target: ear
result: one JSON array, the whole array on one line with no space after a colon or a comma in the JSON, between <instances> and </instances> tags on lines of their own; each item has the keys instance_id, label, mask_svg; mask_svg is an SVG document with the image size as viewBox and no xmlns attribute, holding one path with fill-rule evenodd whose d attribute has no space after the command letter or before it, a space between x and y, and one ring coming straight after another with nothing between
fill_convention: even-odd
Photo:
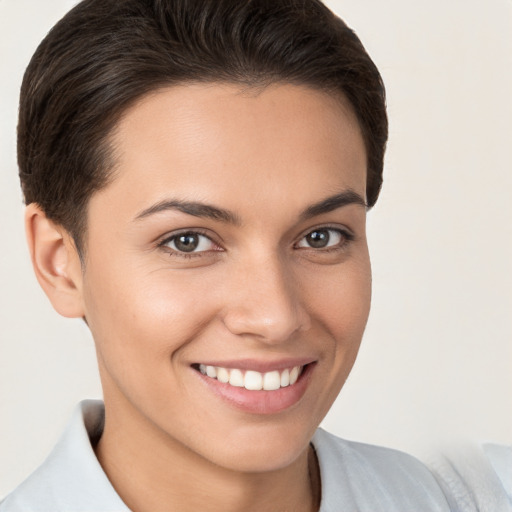
<instances>
[{"instance_id":1,"label":"ear","mask_svg":"<svg viewBox=\"0 0 512 512\"><path fill-rule=\"evenodd\" d=\"M66 317L84 317L84 310L82 296L82 271L80 259L73 239L65 229L48 219L42 209L37 204L33 203L26 206L25 219L25 226L28 245L33 266L37 280L48 297L57 312Z\"/></svg>"}]
</instances>

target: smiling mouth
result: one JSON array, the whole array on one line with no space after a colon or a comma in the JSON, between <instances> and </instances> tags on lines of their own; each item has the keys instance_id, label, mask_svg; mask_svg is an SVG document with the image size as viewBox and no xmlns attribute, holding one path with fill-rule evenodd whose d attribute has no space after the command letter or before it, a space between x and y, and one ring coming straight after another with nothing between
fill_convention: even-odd
<instances>
[{"instance_id":1,"label":"smiling mouth","mask_svg":"<svg viewBox=\"0 0 512 512\"><path fill-rule=\"evenodd\" d=\"M280 370L269 371L264 373L252 370L244 370L199 364L194 366L200 373L210 378L231 386L241 388L252 391L273 391L294 385L297 381L307 365L303 366L296 366Z\"/></svg>"}]
</instances>

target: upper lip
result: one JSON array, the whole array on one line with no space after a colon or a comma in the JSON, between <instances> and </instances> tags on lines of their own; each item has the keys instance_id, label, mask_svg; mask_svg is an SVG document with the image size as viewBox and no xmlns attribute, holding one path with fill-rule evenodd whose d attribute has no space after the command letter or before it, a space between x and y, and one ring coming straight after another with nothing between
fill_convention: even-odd
<instances>
[{"instance_id":1,"label":"upper lip","mask_svg":"<svg viewBox=\"0 0 512 512\"><path fill-rule=\"evenodd\" d=\"M207 366L223 367L229 369L251 370L263 373L273 371L279 371L292 368L298 366L303 366L317 361L313 358L309 357L295 357L293 358L287 358L271 361L265 361L257 359L220 360L211 360L198 362L195 364L203 364Z\"/></svg>"}]
</instances>

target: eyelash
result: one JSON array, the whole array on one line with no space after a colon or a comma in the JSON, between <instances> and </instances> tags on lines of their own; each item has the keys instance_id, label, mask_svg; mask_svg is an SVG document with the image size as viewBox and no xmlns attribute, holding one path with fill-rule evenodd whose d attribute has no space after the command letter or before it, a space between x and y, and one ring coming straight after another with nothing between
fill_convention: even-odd
<instances>
[{"instance_id":1,"label":"eyelash","mask_svg":"<svg viewBox=\"0 0 512 512\"><path fill-rule=\"evenodd\" d=\"M171 235L165 238L158 243L158 248L160 248L166 252L171 256L181 258L190 259L203 256L205 252L213 252L211 251L207 251L189 252L179 251L166 246L175 240L179 237L185 235L198 235L207 238L214 246L220 247L217 243L213 241L211 237L203 231L199 229L193 229L191 230L185 230Z\"/></svg>"},{"instance_id":2,"label":"eyelash","mask_svg":"<svg viewBox=\"0 0 512 512\"><path fill-rule=\"evenodd\" d=\"M342 251L346 249L349 244L355 240L355 235L346 229L341 228L327 225L328 226L322 225L309 230L300 238L299 243L312 233L325 231L330 232L334 232L341 237L341 241L337 244L333 246L329 247L322 248L306 247L301 247L298 249L312 250L316 252L320 252L324 254L333 252Z\"/></svg>"},{"instance_id":3,"label":"eyelash","mask_svg":"<svg viewBox=\"0 0 512 512\"><path fill-rule=\"evenodd\" d=\"M326 226L320 226L307 231L294 246L299 250L312 250L324 253L328 253L336 251L344 250L351 242L355 240L355 236L347 230L338 227ZM198 235L206 238L215 246L220 247L210 236L200 229L187 230L175 233L165 238L158 243L158 247L166 252L173 257L189 259L204 256L205 253L214 252L217 250L209 251L186 252L173 249L167 246L179 237L185 235ZM297 247L297 245L309 235L313 233L322 231L335 232L342 238L341 242L335 246L323 248L305 247Z\"/></svg>"}]
</instances>

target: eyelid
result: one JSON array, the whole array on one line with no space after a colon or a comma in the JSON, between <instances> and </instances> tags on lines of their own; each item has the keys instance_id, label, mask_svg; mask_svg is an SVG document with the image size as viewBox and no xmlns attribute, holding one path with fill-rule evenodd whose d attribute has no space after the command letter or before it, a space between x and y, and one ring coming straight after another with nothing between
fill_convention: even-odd
<instances>
[{"instance_id":1,"label":"eyelid","mask_svg":"<svg viewBox=\"0 0 512 512\"><path fill-rule=\"evenodd\" d=\"M335 225L319 225L310 228L303 232L298 238L294 245L297 246L308 235L314 232L323 230L328 231L334 231L340 234L344 240L341 244L319 249L311 247L298 247L301 249L310 249L316 251L326 251L338 249L343 247L347 244L355 240L356 237L352 230L345 226Z\"/></svg>"},{"instance_id":2,"label":"eyelid","mask_svg":"<svg viewBox=\"0 0 512 512\"><path fill-rule=\"evenodd\" d=\"M330 230L337 231L349 237L355 237L353 230L349 228L345 225L335 224L318 224L320 225L315 225L307 229L302 231L302 233L298 236L297 240L300 240L309 234L315 231L324 230Z\"/></svg>"},{"instance_id":3,"label":"eyelid","mask_svg":"<svg viewBox=\"0 0 512 512\"><path fill-rule=\"evenodd\" d=\"M201 228L183 228L166 234L157 240L156 246L162 250L166 250L171 254L187 257L198 256L210 252L223 250L222 246L209 231ZM181 235L185 235L186 234L192 234L202 236L208 239L216 248L211 250L185 252L176 250L166 245L168 244Z\"/></svg>"}]
</instances>

